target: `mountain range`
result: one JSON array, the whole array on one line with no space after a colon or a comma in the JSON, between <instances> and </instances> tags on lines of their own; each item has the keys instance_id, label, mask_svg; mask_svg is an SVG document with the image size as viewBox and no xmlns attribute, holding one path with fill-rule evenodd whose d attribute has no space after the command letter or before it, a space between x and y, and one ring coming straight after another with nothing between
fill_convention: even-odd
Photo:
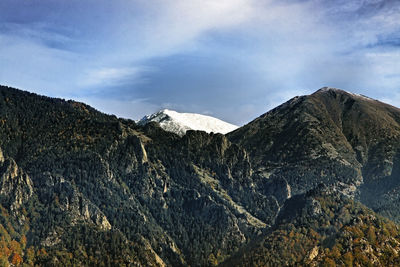
<instances>
[{"instance_id":1,"label":"mountain range","mask_svg":"<svg viewBox=\"0 0 400 267\"><path fill-rule=\"evenodd\" d=\"M163 129L162 121L141 123L106 115L82 103L46 97L3 86L0 90L0 259L1 265L80 266L316 266L399 266L400 233L397 225L400 221L400 109L381 102L334 88L323 88L310 95L296 97L257 118L246 125L226 134L189 130L177 134Z\"/></svg>"}]
</instances>

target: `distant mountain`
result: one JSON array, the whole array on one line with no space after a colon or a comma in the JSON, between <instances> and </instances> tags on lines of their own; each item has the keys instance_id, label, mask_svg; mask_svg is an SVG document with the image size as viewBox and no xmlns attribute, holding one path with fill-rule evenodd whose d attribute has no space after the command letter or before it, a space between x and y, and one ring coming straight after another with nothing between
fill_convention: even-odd
<instances>
[{"instance_id":1,"label":"distant mountain","mask_svg":"<svg viewBox=\"0 0 400 267\"><path fill-rule=\"evenodd\" d=\"M175 133L182 136L189 130L199 130L204 131L208 133L212 132L225 134L234 130L238 128L238 126L228 123L213 117L194 113L181 113L171 110L165 109L144 117L137 123L140 125L144 125L150 122L157 122L164 130Z\"/></svg>"},{"instance_id":2,"label":"distant mountain","mask_svg":"<svg viewBox=\"0 0 400 267\"><path fill-rule=\"evenodd\" d=\"M215 266L221 264L227 266L399 266L400 234L397 224L400 220L400 109L369 98L332 88L323 88L311 95L296 97L227 135L187 129L185 136L163 130L162 123L152 122L139 125L133 121L106 115L82 103L41 96L0 85L0 265L77 266Z\"/></svg>"}]
</instances>

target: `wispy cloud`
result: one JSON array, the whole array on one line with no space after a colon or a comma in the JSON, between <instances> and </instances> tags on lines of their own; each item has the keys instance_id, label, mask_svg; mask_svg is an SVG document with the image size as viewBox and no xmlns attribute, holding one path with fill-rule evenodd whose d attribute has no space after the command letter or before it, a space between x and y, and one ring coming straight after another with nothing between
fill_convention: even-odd
<instances>
[{"instance_id":1,"label":"wispy cloud","mask_svg":"<svg viewBox=\"0 0 400 267\"><path fill-rule=\"evenodd\" d=\"M136 84L140 82L140 77L146 72L150 72L151 68L147 67L143 67L135 66L137 67L107 68L95 69L87 71L81 83L81 87L112 86L119 86L124 85L128 83L131 85Z\"/></svg>"}]
</instances>

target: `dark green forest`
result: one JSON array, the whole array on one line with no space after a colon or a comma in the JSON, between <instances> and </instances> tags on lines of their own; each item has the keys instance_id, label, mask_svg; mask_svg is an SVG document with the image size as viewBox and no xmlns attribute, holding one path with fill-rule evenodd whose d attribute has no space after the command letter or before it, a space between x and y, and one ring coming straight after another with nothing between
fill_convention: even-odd
<instances>
[{"instance_id":1,"label":"dark green forest","mask_svg":"<svg viewBox=\"0 0 400 267\"><path fill-rule=\"evenodd\" d=\"M183 137L163 130L154 122L140 127L133 121L104 114L82 103L41 96L17 89L1 86L0 94L0 266L214 266L218 265L231 266L399 266L400 237L398 226L400 215L399 205L400 173L400 110L377 101L366 100L339 90L322 90L308 96L294 98L235 131L226 135L189 130Z\"/></svg>"}]
</instances>

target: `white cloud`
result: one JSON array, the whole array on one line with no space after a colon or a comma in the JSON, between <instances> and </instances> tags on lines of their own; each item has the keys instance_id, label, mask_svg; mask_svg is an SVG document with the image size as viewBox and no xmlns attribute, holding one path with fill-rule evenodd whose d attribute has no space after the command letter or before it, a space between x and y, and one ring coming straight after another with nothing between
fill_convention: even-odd
<instances>
[{"instance_id":1,"label":"white cloud","mask_svg":"<svg viewBox=\"0 0 400 267\"><path fill-rule=\"evenodd\" d=\"M87 71L80 85L84 87L105 86L113 86L122 85L128 83L133 83L139 79L140 75L151 70L147 67L126 67L124 68L103 68L91 70Z\"/></svg>"},{"instance_id":2,"label":"white cloud","mask_svg":"<svg viewBox=\"0 0 400 267\"><path fill-rule=\"evenodd\" d=\"M141 62L160 56L165 56L190 49L196 46L195 41L200 35L212 29L219 29L239 24L245 20L251 12L251 0L223 0L217 1L207 0L203 1L197 0L190 1L176 0L165 1L161 0L149 1L135 0L137 1L115 1L107 14L100 6L108 6L107 1L91 2L97 8L89 9L90 5L74 1L70 4L86 10L81 10L85 16L77 16L74 9L68 8L64 18L62 13L59 18L55 19L50 16L42 16L43 20L20 24L0 21L0 26L9 30L0 34L0 68L0 82L35 90L54 91L68 91L77 93L86 87L104 85L111 86L138 79L141 73L148 71ZM51 47L52 43L66 45L68 50L73 49L74 53L63 51L64 47ZM55 15L63 5L53 4ZM94 27L98 20L98 26L88 29L88 23ZM55 31L62 28L62 34ZM70 19L70 14L74 19Z\"/></svg>"},{"instance_id":3,"label":"white cloud","mask_svg":"<svg viewBox=\"0 0 400 267\"><path fill-rule=\"evenodd\" d=\"M132 10L134 10L138 2L132 2L132 6L120 11L125 14L121 16L120 20L113 36L119 42L115 44L118 48L118 51L122 54L136 60L146 59L152 57L165 56L177 52L181 53L186 50L190 50L196 48L196 39L203 34L211 30L218 30L236 26L247 21L253 16L254 12L253 0L193 0L189 1L181 0L171 0L167 1L159 0L144 2L142 8L143 13L140 17L130 16Z\"/></svg>"}]
</instances>

